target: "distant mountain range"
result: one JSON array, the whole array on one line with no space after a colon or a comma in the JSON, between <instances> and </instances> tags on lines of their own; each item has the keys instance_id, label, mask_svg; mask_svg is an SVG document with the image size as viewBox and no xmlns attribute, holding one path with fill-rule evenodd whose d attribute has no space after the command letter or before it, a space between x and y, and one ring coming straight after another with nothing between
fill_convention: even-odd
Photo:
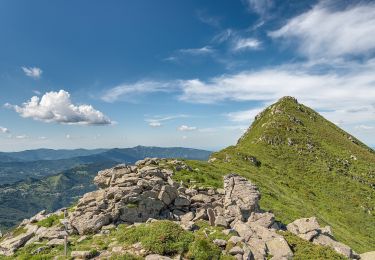
<instances>
[{"instance_id":1,"label":"distant mountain range","mask_svg":"<svg viewBox=\"0 0 375 260\"><path fill-rule=\"evenodd\" d=\"M196 149L176 147L168 148L137 146L132 148L114 149L103 149L87 150L83 149L71 150L55 150L47 149L29 150L20 152L6 153L0 153L0 230L5 230L15 225L24 219L33 215L42 209L46 209L50 211L69 205L85 193L95 189L92 181L97 172L103 169L109 168L120 163L134 164L138 160L148 157L169 158L178 158L200 160L207 160L212 152Z\"/></svg>"},{"instance_id":2,"label":"distant mountain range","mask_svg":"<svg viewBox=\"0 0 375 260\"><path fill-rule=\"evenodd\" d=\"M181 158L199 160L207 160L211 152L203 150L189 148L173 147L169 148L153 147L137 146L132 148L99 149L91 150L80 149L72 150L56 150L48 149L28 150L20 152L0 153L0 184L11 184L29 178L40 179L46 176L54 175L63 171L85 164L106 162L114 164L121 163L133 163L140 159L147 157Z\"/></svg>"}]
</instances>

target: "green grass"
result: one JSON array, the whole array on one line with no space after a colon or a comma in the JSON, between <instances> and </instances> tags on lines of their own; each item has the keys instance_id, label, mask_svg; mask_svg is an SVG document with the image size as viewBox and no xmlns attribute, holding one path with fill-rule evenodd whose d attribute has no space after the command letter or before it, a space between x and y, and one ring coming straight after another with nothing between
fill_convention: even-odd
<instances>
[{"instance_id":1,"label":"green grass","mask_svg":"<svg viewBox=\"0 0 375 260\"><path fill-rule=\"evenodd\" d=\"M237 173L249 179L259 187L262 197L260 204L263 209L272 211L276 216L277 220L287 224L298 218L316 216L321 225L328 225L332 226L336 239L350 246L359 253L374 250L375 238L375 191L370 185L375 183L375 154L372 150L331 123L312 110L291 100L286 99L265 111L253 124L248 132L241 138L236 146L231 146L211 156L218 159L212 163L193 161L185 161L192 169L199 169L192 172L184 171L177 172L174 179L190 185L222 187L222 177L229 173ZM247 158L252 155L260 162L259 166L253 165ZM294 145L288 146L288 138L293 140ZM276 115L275 110L283 111ZM355 156L357 160L352 159L351 155Z\"/></svg>"},{"instance_id":2,"label":"green grass","mask_svg":"<svg viewBox=\"0 0 375 260\"><path fill-rule=\"evenodd\" d=\"M184 230L178 225L172 222L168 221L160 221L147 224L143 224L139 226L130 228L120 227L118 231L116 236L118 241L126 245L130 245L135 243L140 242L145 249L151 252L163 255L171 255L178 254L182 253L186 251L189 245L194 239L193 234Z\"/></svg>"},{"instance_id":3,"label":"green grass","mask_svg":"<svg viewBox=\"0 0 375 260\"><path fill-rule=\"evenodd\" d=\"M315 245L310 242L304 240L293 234L289 232L280 232L284 237L287 241L291 248L294 254L293 260L324 260L328 259L333 260L343 260L347 259L347 258L337 253L332 249L328 247L317 245Z\"/></svg>"},{"instance_id":4,"label":"green grass","mask_svg":"<svg viewBox=\"0 0 375 260\"><path fill-rule=\"evenodd\" d=\"M60 220L64 218L64 215L62 214L59 215L53 214L48 217L36 223L39 227L44 227L48 228L53 226L61 224L60 221Z\"/></svg>"}]
</instances>

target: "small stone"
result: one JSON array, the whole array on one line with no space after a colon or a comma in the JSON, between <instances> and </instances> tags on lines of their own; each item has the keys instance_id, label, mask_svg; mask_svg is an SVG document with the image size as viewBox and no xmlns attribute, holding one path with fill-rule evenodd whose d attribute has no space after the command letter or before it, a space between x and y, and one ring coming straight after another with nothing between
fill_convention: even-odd
<instances>
[{"instance_id":1,"label":"small stone","mask_svg":"<svg viewBox=\"0 0 375 260\"><path fill-rule=\"evenodd\" d=\"M217 216L215 220L215 226L224 227L224 228L228 227L228 224L225 218L226 217L221 216Z\"/></svg>"},{"instance_id":2,"label":"small stone","mask_svg":"<svg viewBox=\"0 0 375 260\"><path fill-rule=\"evenodd\" d=\"M213 240L213 243L221 247L225 247L227 245L227 241L222 239L217 239Z\"/></svg>"},{"instance_id":3,"label":"small stone","mask_svg":"<svg viewBox=\"0 0 375 260\"><path fill-rule=\"evenodd\" d=\"M212 208L208 208L207 211L207 213L209 220L210 225L213 226L215 225L215 214Z\"/></svg>"},{"instance_id":4,"label":"small stone","mask_svg":"<svg viewBox=\"0 0 375 260\"><path fill-rule=\"evenodd\" d=\"M239 254L242 255L244 254L244 250L240 247L238 246L233 247L231 250L230 248L229 254L231 255L235 255Z\"/></svg>"},{"instance_id":5,"label":"small stone","mask_svg":"<svg viewBox=\"0 0 375 260\"><path fill-rule=\"evenodd\" d=\"M237 236L233 236L227 241L234 244L235 245L238 243L242 242L245 240L241 237Z\"/></svg>"}]
</instances>

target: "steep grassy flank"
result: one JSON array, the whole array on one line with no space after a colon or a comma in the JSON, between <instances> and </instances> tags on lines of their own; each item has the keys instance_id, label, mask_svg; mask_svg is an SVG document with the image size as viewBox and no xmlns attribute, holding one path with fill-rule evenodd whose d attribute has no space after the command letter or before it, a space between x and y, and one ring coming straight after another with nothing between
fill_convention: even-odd
<instances>
[{"instance_id":1,"label":"steep grassy flank","mask_svg":"<svg viewBox=\"0 0 375 260\"><path fill-rule=\"evenodd\" d=\"M317 216L322 226L326 224L333 226L334 235L337 239L349 245L359 252L374 250L375 240L375 189L375 152L306 106L299 104L293 98L284 98L260 114L249 129L239 141L236 146L231 146L211 156L218 159L211 163L188 161L189 166L197 170L192 173L186 172L179 172L174 178L188 182L193 180L202 185L222 186L222 176L231 172L235 172L246 177L259 186L262 196L261 204L262 208L273 211L282 222L288 223L297 218L304 217Z\"/></svg>"}]
</instances>

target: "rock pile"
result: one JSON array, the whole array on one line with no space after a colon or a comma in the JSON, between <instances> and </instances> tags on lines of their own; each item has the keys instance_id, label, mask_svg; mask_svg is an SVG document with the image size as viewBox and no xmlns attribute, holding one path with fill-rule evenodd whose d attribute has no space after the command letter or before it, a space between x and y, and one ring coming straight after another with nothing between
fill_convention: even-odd
<instances>
[{"instance_id":1,"label":"rock pile","mask_svg":"<svg viewBox=\"0 0 375 260\"><path fill-rule=\"evenodd\" d=\"M232 246L226 253L233 256L237 259L265 259L272 254L272 259L293 259L293 252L282 234L279 223L275 222L275 217L272 213L262 211L259 206L260 194L256 186L246 179L235 174L230 174L224 177L224 189L189 187L171 180L174 172L182 170L193 171L185 163L176 160L154 159L147 159L137 162L135 166L121 165L99 172L93 181L98 185L99 189L84 195L78 202L75 208L69 212L65 226L58 225L47 228L36 224L52 215L43 211L30 219L23 221L19 227L25 231L18 235L7 235L0 241L0 255L12 255L19 247L45 240L49 241L46 246L63 245L65 235L79 234L83 240L87 234L98 233L104 233L122 223L134 225L140 222L150 222L165 219L174 221L187 230L194 231L197 227L194 223L199 220L208 220L211 225L219 226L224 228L223 233L232 235L229 240L217 239L212 241L224 251L229 242ZM347 246L334 240L330 227L320 228L316 218L312 218L299 219L287 225L287 230L312 243L328 246L347 257L353 259L360 257ZM77 258L89 258L91 254L87 251L74 251L71 256ZM171 259L167 257L149 254L145 259ZM102 258L108 257L108 251L101 253ZM52 214L58 215L63 213L63 209ZM145 253L140 244L138 251Z\"/></svg>"}]
</instances>

